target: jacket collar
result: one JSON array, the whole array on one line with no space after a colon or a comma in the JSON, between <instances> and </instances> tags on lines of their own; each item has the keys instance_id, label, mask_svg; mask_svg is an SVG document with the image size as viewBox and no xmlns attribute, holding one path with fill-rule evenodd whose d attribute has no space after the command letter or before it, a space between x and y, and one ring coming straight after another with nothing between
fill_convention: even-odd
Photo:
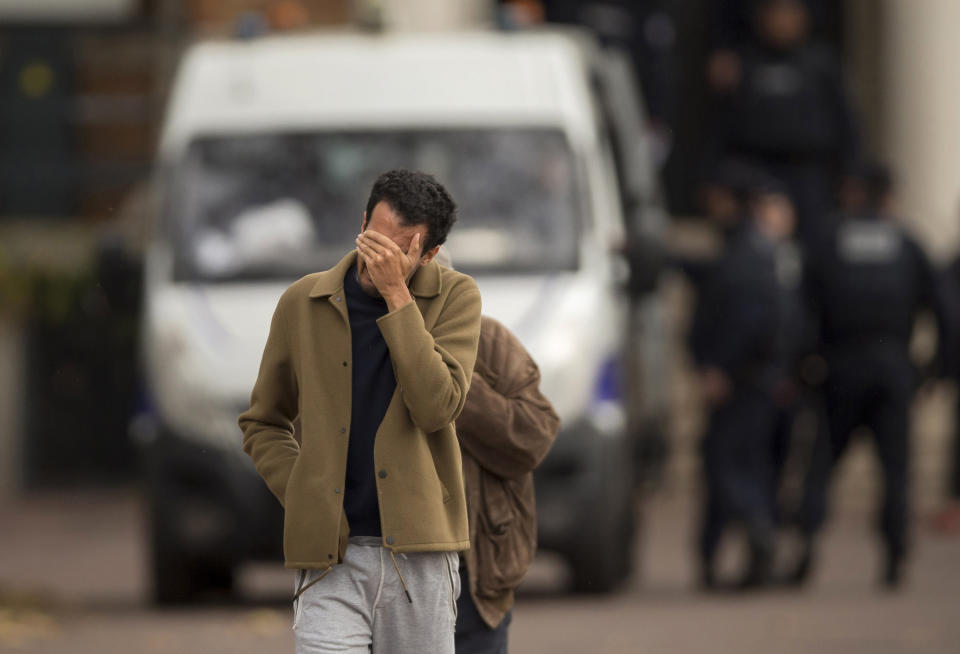
<instances>
[{"instance_id":1,"label":"jacket collar","mask_svg":"<svg viewBox=\"0 0 960 654\"><path fill-rule=\"evenodd\" d=\"M333 267L316 275L316 281L309 295L310 298L318 298L332 295L342 290L345 275L357 260L357 250L352 250ZM411 294L416 297L432 298L438 296L442 288L440 265L435 260L424 266L419 267L412 279L410 285Z\"/></svg>"}]
</instances>

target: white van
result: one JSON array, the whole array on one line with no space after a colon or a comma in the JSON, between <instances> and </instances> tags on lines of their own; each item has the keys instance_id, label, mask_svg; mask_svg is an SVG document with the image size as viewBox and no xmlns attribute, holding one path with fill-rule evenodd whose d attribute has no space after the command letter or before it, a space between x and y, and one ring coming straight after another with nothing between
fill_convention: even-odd
<instances>
[{"instance_id":1,"label":"white van","mask_svg":"<svg viewBox=\"0 0 960 654\"><path fill-rule=\"evenodd\" d=\"M246 408L275 304L282 291L300 276L329 267L353 246L370 185L381 172L401 166L435 174L458 202L460 217L447 244L456 268L475 277L482 293L485 312L510 326L540 363L544 391L562 416L563 430L537 476L541 547L559 552L571 563L576 588L606 591L628 574L634 527L632 461L622 374L627 332L624 264L610 249L625 237L625 206L638 231L654 232L663 219L644 147L641 119L623 66L568 33L486 33L435 35L316 34L199 44L188 51L179 70L162 133L155 185L159 220L147 254L144 351L151 410L137 421L150 500L155 599L179 601L206 587L229 587L236 564L281 555L281 510L241 450L237 415ZM655 374L657 357L647 357L644 370Z\"/></svg>"}]
</instances>

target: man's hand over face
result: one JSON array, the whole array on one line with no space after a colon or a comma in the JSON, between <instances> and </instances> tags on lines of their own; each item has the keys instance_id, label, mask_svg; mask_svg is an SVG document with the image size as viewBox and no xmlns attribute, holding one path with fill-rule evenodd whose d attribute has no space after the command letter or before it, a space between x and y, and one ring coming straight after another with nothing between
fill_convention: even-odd
<instances>
[{"instance_id":1,"label":"man's hand over face","mask_svg":"<svg viewBox=\"0 0 960 654\"><path fill-rule=\"evenodd\" d=\"M407 286L407 282L419 264L421 250L420 233L413 235L408 251L404 252L391 238L368 228L357 237L356 242L359 253L364 257L364 262L371 279L391 311L401 307L412 300Z\"/></svg>"}]
</instances>

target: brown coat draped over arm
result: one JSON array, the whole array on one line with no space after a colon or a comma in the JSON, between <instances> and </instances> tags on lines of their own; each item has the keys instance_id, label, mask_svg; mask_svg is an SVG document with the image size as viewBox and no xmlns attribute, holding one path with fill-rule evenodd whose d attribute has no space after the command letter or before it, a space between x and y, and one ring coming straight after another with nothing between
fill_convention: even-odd
<instances>
[{"instance_id":1,"label":"brown coat draped over arm","mask_svg":"<svg viewBox=\"0 0 960 654\"><path fill-rule=\"evenodd\" d=\"M457 424L457 433L463 454L464 481L466 487L471 548L465 555L469 577L469 590L481 616L494 629L512 606L516 589L527 570L536 550L536 522L533 471L545 457L556 437L560 421L551 404L539 390L540 374L538 367L516 337L499 322L485 316L481 320L480 339L472 383Z\"/></svg>"}]
</instances>

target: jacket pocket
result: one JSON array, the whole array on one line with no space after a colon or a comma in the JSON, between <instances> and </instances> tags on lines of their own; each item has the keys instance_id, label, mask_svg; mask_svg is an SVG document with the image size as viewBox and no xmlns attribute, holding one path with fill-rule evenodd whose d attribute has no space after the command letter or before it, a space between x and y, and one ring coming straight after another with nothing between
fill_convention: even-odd
<instances>
[{"instance_id":1,"label":"jacket pocket","mask_svg":"<svg viewBox=\"0 0 960 654\"><path fill-rule=\"evenodd\" d=\"M284 489L282 505L285 510L288 504L288 499L290 495L290 490L296 474L301 459L300 454L298 454L292 465Z\"/></svg>"},{"instance_id":2,"label":"jacket pocket","mask_svg":"<svg viewBox=\"0 0 960 654\"><path fill-rule=\"evenodd\" d=\"M477 595L488 598L497 598L505 592L516 588L522 580L533 558L536 548L536 524L533 512L532 481L530 476L517 480L507 480L488 474L480 474L480 501L476 541L474 545L477 561Z\"/></svg>"}]
</instances>

